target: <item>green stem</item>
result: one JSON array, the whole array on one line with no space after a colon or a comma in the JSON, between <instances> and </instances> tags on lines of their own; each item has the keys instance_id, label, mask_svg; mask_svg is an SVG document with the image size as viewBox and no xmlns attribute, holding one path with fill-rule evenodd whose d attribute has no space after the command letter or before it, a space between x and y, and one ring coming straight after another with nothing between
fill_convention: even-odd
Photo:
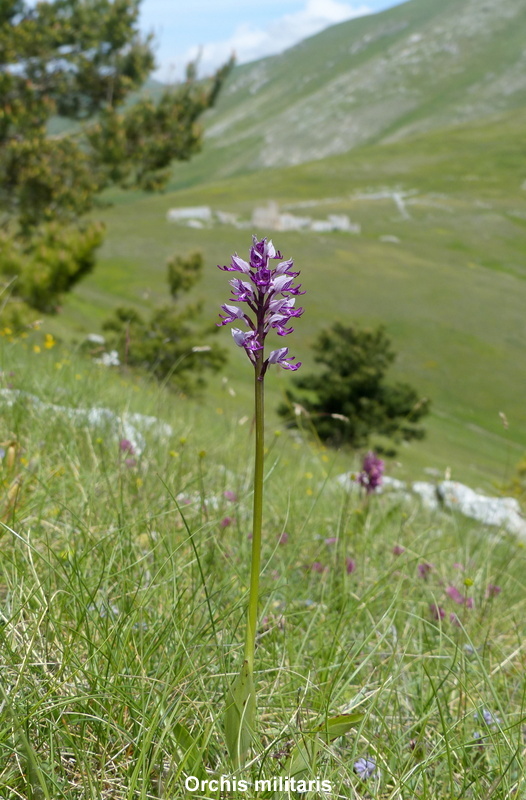
<instances>
[{"instance_id":1,"label":"green stem","mask_svg":"<svg viewBox=\"0 0 526 800\"><path fill-rule=\"evenodd\" d=\"M261 553L261 544L263 501L264 440L264 381L261 374L262 368L262 357L259 358L255 371L255 463L253 513L252 548L251 569L247 627L245 645L245 656L250 672L253 673L258 608Z\"/></svg>"}]
</instances>

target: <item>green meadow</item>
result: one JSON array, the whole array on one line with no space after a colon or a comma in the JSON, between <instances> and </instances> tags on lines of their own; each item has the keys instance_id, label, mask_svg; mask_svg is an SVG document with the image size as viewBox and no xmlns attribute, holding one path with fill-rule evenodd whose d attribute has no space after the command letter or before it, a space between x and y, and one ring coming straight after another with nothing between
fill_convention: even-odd
<instances>
[{"instance_id":1,"label":"green meadow","mask_svg":"<svg viewBox=\"0 0 526 800\"><path fill-rule=\"evenodd\" d=\"M260 735L247 768L234 775L227 759L222 721L224 694L240 663L249 572L253 448L248 409L221 411L174 396L151 382L87 362L69 348L46 347L43 331L18 342L2 340L0 417L6 438L1 466L2 557L0 564L2 674L0 708L0 797L57 800L253 797L293 798L297 793L254 783L286 775L287 754L330 714L363 713L348 735L324 743L301 774L313 784L306 798L519 798L524 790L524 550L514 539L448 512L431 513L388 495L366 497L339 485L340 457L301 438L267 427L261 597L256 656ZM132 448L126 423L138 412L171 424L171 432L137 426L145 440ZM65 409L105 408L115 413L119 425L73 417ZM210 789L201 782L246 779L249 792ZM316 790L325 780L331 791Z\"/></svg>"},{"instance_id":2,"label":"green meadow","mask_svg":"<svg viewBox=\"0 0 526 800\"><path fill-rule=\"evenodd\" d=\"M426 441L402 448L392 469L402 477L420 478L424 468L452 469L453 478L494 491L508 481L526 446L526 425L521 375L524 362L525 254L526 191L521 187L526 175L523 159L524 112L512 112L485 123L427 134L403 142L362 148L345 155L293 167L255 172L236 178L170 191L158 196L113 194L107 199L113 204L102 211L108 229L96 271L65 299L63 313L49 323L55 335L77 339L98 328L117 303L144 307L166 298L165 263L170 255L200 249L205 257L205 277L192 294L204 300L203 320L216 321L220 304L228 299L227 285L216 264L226 264L234 251L246 256L253 232L250 221L255 208L273 200L293 213L324 220L328 214L346 214L361 227L361 234L254 230L258 236L270 235L285 256L294 258L307 293L303 299L306 312L296 327L293 350L309 370L315 367L309 349L317 333L333 321L356 321L364 326L384 324L398 354L392 377L407 380L433 402ZM232 414L251 401L251 377L240 352L232 352L225 374L237 397L230 400L218 384L207 393L214 407L220 402ZM238 215L248 228L218 225L197 230L166 221L168 209L203 205ZM268 408L271 416L288 375L270 380ZM397 192L406 198L404 215L390 195ZM174 182L185 183L185 165L174 172ZM499 413L506 414L510 428L504 430Z\"/></svg>"}]
</instances>

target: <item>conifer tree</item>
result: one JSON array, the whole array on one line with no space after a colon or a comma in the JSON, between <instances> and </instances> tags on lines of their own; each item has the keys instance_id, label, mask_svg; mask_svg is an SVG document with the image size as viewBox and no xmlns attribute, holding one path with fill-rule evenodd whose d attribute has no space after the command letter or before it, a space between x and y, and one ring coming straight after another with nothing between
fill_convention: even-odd
<instances>
[{"instance_id":1,"label":"conifer tree","mask_svg":"<svg viewBox=\"0 0 526 800\"><path fill-rule=\"evenodd\" d=\"M312 426L321 440L333 446L349 445L355 448L365 446L373 434L386 437L395 443L407 440L424 438L424 429L416 423L429 411L429 400L420 397L413 387L405 383L388 383L385 375L396 357L383 326L373 329L363 329L355 325L346 326L336 322L332 327L321 332L314 345L315 361L323 366L315 373L308 373L292 380L295 388L286 390L287 402L278 407L278 413L285 418L291 427ZM389 455L395 452L389 447Z\"/></svg>"},{"instance_id":2,"label":"conifer tree","mask_svg":"<svg viewBox=\"0 0 526 800\"><path fill-rule=\"evenodd\" d=\"M168 179L172 161L189 159L200 147L201 133L196 120L215 100L230 64L205 83L195 81L195 68L188 68L186 83L165 90L156 102L144 94L126 104L131 92L140 90L154 66L151 39L140 36L137 26L140 0L44 0L31 5L23 0L0 0L0 306L3 323L16 324L29 320L31 310L54 312L62 295L95 266L95 252L104 237L101 223L85 220L101 192L110 185L148 190L161 189ZM70 121L61 134L49 135L49 120L57 116Z\"/></svg>"}]
</instances>

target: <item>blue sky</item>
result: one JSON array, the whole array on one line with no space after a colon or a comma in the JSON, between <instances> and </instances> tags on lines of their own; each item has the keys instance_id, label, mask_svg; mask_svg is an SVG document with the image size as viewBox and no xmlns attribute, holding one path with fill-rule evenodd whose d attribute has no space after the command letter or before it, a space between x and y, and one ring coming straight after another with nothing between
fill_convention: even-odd
<instances>
[{"instance_id":1,"label":"blue sky","mask_svg":"<svg viewBox=\"0 0 526 800\"><path fill-rule=\"evenodd\" d=\"M239 64L283 51L297 42L329 26L360 15L377 12L401 3L404 0L191 0L183 5L172 0L144 0L141 4L141 28L145 33L153 32L156 40L157 59L159 66L155 76L161 80L175 80L182 76L186 62L195 56L201 47L201 73L208 73L227 59L234 49Z\"/></svg>"}]
</instances>

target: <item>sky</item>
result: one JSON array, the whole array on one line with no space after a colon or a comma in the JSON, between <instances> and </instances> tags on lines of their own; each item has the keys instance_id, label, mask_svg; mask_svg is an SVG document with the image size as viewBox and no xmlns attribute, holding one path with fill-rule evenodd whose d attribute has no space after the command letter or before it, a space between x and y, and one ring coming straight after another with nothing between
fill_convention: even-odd
<instances>
[{"instance_id":1,"label":"sky","mask_svg":"<svg viewBox=\"0 0 526 800\"><path fill-rule=\"evenodd\" d=\"M331 25L356 17L377 12L401 3L404 0L193 0L183 3L176 0L142 0L140 26L143 33L154 33L158 68L154 76L159 80L169 82L183 78L185 64L200 54L200 75L208 74L227 60L234 51L238 63L244 63L278 53Z\"/></svg>"}]
</instances>

